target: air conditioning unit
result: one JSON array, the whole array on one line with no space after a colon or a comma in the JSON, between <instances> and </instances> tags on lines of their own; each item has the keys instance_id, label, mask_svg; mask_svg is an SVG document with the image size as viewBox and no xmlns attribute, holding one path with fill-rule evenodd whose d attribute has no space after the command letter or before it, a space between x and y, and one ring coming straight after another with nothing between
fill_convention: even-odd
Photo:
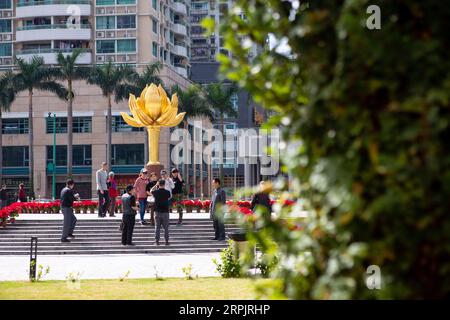
<instances>
[{"instance_id":1,"label":"air conditioning unit","mask_svg":"<svg viewBox=\"0 0 450 320\"><path fill-rule=\"evenodd\" d=\"M106 58L106 62L107 61L115 62L115 56L107 56Z\"/></svg>"},{"instance_id":2,"label":"air conditioning unit","mask_svg":"<svg viewBox=\"0 0 450 320\"><path fill-rule=\"evenodd\" d=\"M12 17L12 12L8 11L7 13L6 11L4 16L7 17Z\"/></svg>"},{"instance_id":3,"label":"air conditioning unit","mask_svg":"<svg viewBox=\"0 0 450 320\"><path fill-rule=\"evenodd\" d=\"M99 62L104 62L105 61L105 57L101 55L97 55L96 57L96 61Z\"/></svg>"},{"instance_id":4,"label":"air conditioning unit","mask_svg":"<svg viewBox=\"0 0 450 320\"><path fill-rule=\"evenodd\" d=\"M97 14L105 14L105 8L97 8Z\"/></svg>"},{"instance_id":5,"label":"air conditioning unit","mask_svg":"<svg viewBox=\"0 0 450 320\"><path fill-rule=\"evenodd\" d=\"M103 31L100 31L96 32L96 37L99 38L104 38L105 36L105 32Z\"/></svg>"},{"instance_id":6,"label":"air conditioning unit","mask_svg":"<svg viewBox=\"0 0 450 320\"><path fill-rule=\"evenodd\" d=\"M11 41L12 39L12 35L10 34L6 34L2 35L2 40L7 41Z\"/></svg>"},{"instance_id":7,"label":"air conditioning unit","mask_svg":"<svg viewBox=\"0 0 450 320\"><path fill-rule=\"evenodd\" d=\"M113 8L108 8L108 14L114 14L115 13L115 9Z\"/></svg>"},{"instance_id":8,"label":"air conditioning unit","mask_svg":"<svg viewBox=\"0 0 450 320\"><path fill-rule=\"evenodd\" d=\"M107 37L110 38L114 38L115 36L115 32L107 32Z\"/></svg>"}]
</instances>

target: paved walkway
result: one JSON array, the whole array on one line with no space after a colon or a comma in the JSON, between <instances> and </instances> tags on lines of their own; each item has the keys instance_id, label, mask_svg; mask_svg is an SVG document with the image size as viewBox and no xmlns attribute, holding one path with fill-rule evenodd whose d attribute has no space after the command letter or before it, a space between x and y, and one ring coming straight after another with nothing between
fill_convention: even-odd
<instances>
[{"instance_id":1,"label":"paved walkway","mask_svg":"<svg viewBox=\"0 0 450 320\"><path fill-rule=\"evenodd\" d=\"M219 258L220 253L213 253L209 254L188 254L166 255L162 254L156 255L109 255L95 256L91 255L63 256L38 256L37 265L42 265L45 269L48 265L51 271L41 280L65 280L69 273L81 273L81 280L86 279L117 279L124 276L130 270L128 278L155 278L156 274L161 277L185 277L182 268L192 264L193 270L192 274L199 277L214 276L219 276L212 260L214 258ZM28 280L29 270L29 256L0 256L0 281Z\"/></svg>"}]
</instances>

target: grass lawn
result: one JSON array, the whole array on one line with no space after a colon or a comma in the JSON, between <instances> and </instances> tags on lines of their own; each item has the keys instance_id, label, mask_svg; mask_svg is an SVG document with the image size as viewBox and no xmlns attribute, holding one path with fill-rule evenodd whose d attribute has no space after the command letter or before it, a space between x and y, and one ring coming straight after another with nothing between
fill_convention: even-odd
<instances>
[{"instance_id":1,"label":"grass lawn","mask_svg":"<svg viewBox=\"0 0 450 320\"><path fill-rule=\"evenodd\" d=\"M212 299L254 299L254 289L255 280L245 279L201 278L191 280L187 280L180 278L168 278L163 280L149 279L126 279L122 282L117 279L107 280L81 280L80 289L69 289L66 281L44 281L33 283L26 281L8 281L0 282L0 300L37 299L63 300L78 299L84 300L119 299L133 300L148 299L166 299L170 300L191 299L205 300Z\"/></svg>"}]
</instances>

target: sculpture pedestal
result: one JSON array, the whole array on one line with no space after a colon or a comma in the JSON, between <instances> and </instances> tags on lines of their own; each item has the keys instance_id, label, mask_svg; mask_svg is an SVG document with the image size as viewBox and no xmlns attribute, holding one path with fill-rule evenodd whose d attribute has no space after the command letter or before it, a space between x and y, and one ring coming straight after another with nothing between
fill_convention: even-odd
<instances>
[{"instance_id":1,"label":"sculpture pedestal","mask_svg":"<svg viewBox=\"0 0 450 320\"><path fill-rule=\"evenodd\" d=\"M146 168L148 172L148 177L150 177L150 173L153 172L155 172L159 180L161 177L160 173L164 168L164 166L160 164L156 164L148 165L147 163Z\"/></svg>"}]
</instances>

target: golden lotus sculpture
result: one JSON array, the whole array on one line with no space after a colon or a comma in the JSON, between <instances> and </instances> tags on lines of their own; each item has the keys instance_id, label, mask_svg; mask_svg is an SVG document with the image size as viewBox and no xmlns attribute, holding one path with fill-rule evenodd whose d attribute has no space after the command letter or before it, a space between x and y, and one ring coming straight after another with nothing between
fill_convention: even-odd
<instances>
[{"instance_id":1,"label":"golden lotus sculpture","mask_svg":"<svg viewBox=\"0 0 450 320\"><path fill-rule=\"evenodd\" d=\"M173 94L170 101L161 85L157 86L153 83L146 86L141 93L140 97L136 98L132 93L129 97L129 107L133 117L121 111L121 115L126 123L133 127L146 127L149 138L149 163L146 165L159 165L159 146L160 128L177 126L184 118L185 112L178 113L178 98L176 94Z\"/></svg>"}]
</instances>

